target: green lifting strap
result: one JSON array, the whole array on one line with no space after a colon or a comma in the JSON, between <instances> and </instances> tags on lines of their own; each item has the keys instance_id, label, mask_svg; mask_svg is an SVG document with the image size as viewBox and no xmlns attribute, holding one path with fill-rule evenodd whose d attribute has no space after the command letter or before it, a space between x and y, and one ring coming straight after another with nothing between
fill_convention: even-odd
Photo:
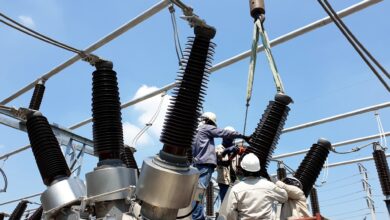
<instances>
[{"instance_id":1,"label":"green lifting strap","mask_svg":"<svg viewBox=\"0 0 390 220\"><path fill-rule=\"evenodd\" d=\"M276 64L272 54L268 36L263 26L261 21L261 17L256 19L254 23L252 42L250 61L249 68L247 84L246 105L243 134L245 134L247 119L248 111L252 94L255 70L256 65L257 51L259 36L261 36L262 42L271 71L272 72L277 92L280 93L284 93L284 89L282 81L276 66Z\"/></svg>"}]
</instances>

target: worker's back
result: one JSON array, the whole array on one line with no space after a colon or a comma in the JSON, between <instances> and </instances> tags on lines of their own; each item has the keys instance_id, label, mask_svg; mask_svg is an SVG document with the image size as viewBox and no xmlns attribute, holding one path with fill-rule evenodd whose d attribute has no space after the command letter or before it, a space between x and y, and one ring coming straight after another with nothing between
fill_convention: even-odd
<instances>
[{"instance_id":1,"label":"worker's back","mask_svg":"<svg viewBox=\"0 0 390 220\"><path fill-rule=\"evenodd\" d=\"M273 203L277 201L282 203L288 200L286 191L278 187L271 182L263 178L247 177L237 183L230 189L221 207L219 219L236 220L236 219L245 220L251 220L255 219L258 220L265 219L269 220L273 218Z\"/></svg>"}]
</instances>

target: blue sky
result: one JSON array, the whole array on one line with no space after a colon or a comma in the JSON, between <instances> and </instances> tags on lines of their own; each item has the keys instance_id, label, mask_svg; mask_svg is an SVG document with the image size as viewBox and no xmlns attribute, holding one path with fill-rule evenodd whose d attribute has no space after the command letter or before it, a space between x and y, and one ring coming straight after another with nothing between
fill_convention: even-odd
<instances>
[{"instance_id":1,"label":"blue sky","mask_svg":"<svg viewBox=\"0 0 390 220\"><path fill-rule=\"evenodd\" d=\"M294 100L286 125L288 127L364 107L388 101L390 96L334 25L330 24L272 49L287 92ZM0 0L1 12L47 35L81 49L85 48L151 6L158 1L93 1L56 1L42 0L10 1ZM175 79L178 66L174 48L172 28L168 8L95 52L99 55L114 62L114 67L118 74L121 98L124 102L170 83ZM2 62L0 69L0 99L4 98L71 57L71 53L41 42L1 25L0 58ZM91 74L94 68L83 62L78 62L46 82L46 92L41 109L50 121L66 127L91 116ZM247 1L192 1L184 1L192 6L197 14L218 29L214 41L217 45L214 60L214 64L249 49L251 45L252 25ZM211 77L203 109L217 113L219 127L231 125L242 131L245 106L246 84L249 58L214 73ZM282 135L274 155L308 148L321 136L333 142L337 142L378 133L374 112L362 115ZM345 200L343 195L356 192L362 188L356 164L329 170L328 183L319 189L320 206L324 200L323 215L336 219L349 216L339 214L350 211L357 215L368 213L368 210L354 211L366 208L363 192L359 192L347 202L334 205ZM384 1L343 19L361 41L388 70L390 66L389 21L390 2ZM266 27L270 40L326 16L317 1L293 1L275 0L267 2ZM9 191L0 194L0 203L9 200L40 192L45 188L38 173L31 151L26 151L6 160L3 167L9 179ZM248 121L248 131L253 131L269 101L275 94L274 84L264 54L259 53L251 105ZM130 143L138 130L147 122L156 109L160 97L148 101L122 111L126 142ZM164 113L163 109L154 127L140 140L136 157L140 165L143 158L154 155L162 147L158 139ZM28 144L27 134L0 125L0 155ZM363 164L368 168L379 219L385 219L387 214L373 161ZM348 155L329 155L329 163L372 155L370 148ZM192 29L183 21L178 19L179 33L183 47L187 36L192 36ZM27 106L31 95L31 91L8 104L14 106ZM81 178L96 165L96 159L86 156ZM390 112L388 108L379 111L386 132L390 126ZM337 11L358 2L357 0L331 1ZM290 167L297 168L304 155L284 160ZM77 134L92 137L91 125L76 130ZM15 204L0 207L0 211L12 212ZM350 145L339 150L347 150L358 145ZM270 174L275 170L275 165L271 163ZM338 196L334 201L325 201ZM182 13L177 9L177 16Z\"/></svg>"}]
</instances>

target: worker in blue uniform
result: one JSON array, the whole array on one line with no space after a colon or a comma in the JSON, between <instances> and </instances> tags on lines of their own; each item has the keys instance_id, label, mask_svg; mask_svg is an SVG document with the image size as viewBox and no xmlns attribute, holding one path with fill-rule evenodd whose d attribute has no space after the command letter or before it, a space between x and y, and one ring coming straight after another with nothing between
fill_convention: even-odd
<instances>
[{"instance_id":1,"label":"worker in blue uniform","mask_svg":"<svg viewBox=\"0 0 390 220\"><path fill-rule=\"evenodd\" d=\"M193 142L192 148L193 162L193 166L199 170L200 174L198 183L198 187L204 190L208 187L212 175L217 165L217 159L215 147L214 138L227 138L229 139L242 138L247 141L250 137L245 136L236 131L234 131L223 129L217 127L217 118L215 114L211 112L205 112L200 119L200 124ZM203 206L200 202L192 214L193 220L201 220L205 219ZM195 206L195 202L193 205Z\"/></svg>"}]
</instances>

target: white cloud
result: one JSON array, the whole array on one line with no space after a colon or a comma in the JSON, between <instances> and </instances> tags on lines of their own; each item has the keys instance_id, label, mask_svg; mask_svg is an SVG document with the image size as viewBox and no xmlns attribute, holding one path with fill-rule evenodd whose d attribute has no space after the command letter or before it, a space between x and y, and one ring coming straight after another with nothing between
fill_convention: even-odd
<instances>
[{"instance_id":1,"label":"white cloud","mask_svg":"<svg viewBox=\"0 0 390 220\"><path fill-rule=\"evenodd\" d=\"M29 16L21 15L18 17L22 24L30 28L35 28L35 23L31 17Z\"/></svg>"},{"instance_id":2,"label":"white cloud","mask_svg":"<svg viewBox=\"0 0 390 220\"><path fill-rule=\"evenodd\" d=\"M131 143L136 135L151 119L156 112L161 101L161 94L154 97L141 102L137 104L133 107L134 111L130 112L137 115L137 119L136 123L124 122L124 137L126 145ZM137 143L137 147L147 146L158 140L160 136L162 129L167 109L169 103L170 95L165 95L160 111L152 126L148 130L141 138ZM145 95L157 90L159 88L151 86L143 85L137 91L133 98L138 98Z\"/></svg>"}]
</instances>

